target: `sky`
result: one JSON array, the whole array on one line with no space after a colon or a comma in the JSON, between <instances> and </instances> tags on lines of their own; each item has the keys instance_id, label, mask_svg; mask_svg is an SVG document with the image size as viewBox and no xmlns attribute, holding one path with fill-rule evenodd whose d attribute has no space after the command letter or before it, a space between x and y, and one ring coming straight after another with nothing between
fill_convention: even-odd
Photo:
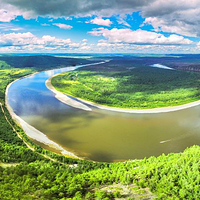
<instances>
[{"instance_id":1,"label":"sky","mask_svg":"<svg viewBox=\"0 0 200 200\"><path fill-rule=\"evenodd\" d=\"M200 53L200 0L103 0L33 0L0 0L0 52L5 53L64 53L157 53Z\"/></svg>"}]
</instances>

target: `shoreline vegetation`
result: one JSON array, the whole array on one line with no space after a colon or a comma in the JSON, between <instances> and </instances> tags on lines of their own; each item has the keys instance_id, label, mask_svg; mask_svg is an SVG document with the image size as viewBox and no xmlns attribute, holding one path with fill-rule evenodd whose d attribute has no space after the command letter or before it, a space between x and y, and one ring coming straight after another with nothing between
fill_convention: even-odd
<instances>
[{"instance_id":1,"label":"shoreline vegetation","mask_svg":"<svg viewBox=\"0 0 200 200\"><path fill-rule=\"evenodd\" d=\"M13 68L5 69L0 70L1 71L0 78L1 83L0 88L0 94L4 94L0 98L0 127L1 125L0 134L0 162L5 163L12 163L25 160L28 161L33 161L37 158L44 158L51 161L62 164L67 163L78 163L81 158L70 156L70 152L68 155L62 155L46 149L41 147L41 146L36 144L24 131L21 126L17 121L13 119L13 117L9 111L7 100L7 94L6 90L13 82L19 79L30 76L38 72L29 68L25 69Z\"/></svg>"},{"instance_id":2,"label":"shoreline vegetation","mask_svg":"<svg viewBox=\"0 0 200 200\"><path fill-rule=\"evenodd\" d=\"M41 143L55 150L60 152L61 155L76 159L80 159L82 160L84 158L79 157L72 152L69 151L65 149L61 146L52 140L50 139L43 133L27 123L21 118L14 113L8 102L8 91L10 86L15 82L21 79L33 76L40 72L34 72L34 73L26 75L27 76L21 77L8 84L6 88L5 95L5 103L6 107L12 118L16 123L20 125L28 137ZM74 107L83 109L89 111L91 111L91 109L87 106L83 104L69 98L67 96L60 93L56 95L56 98L63 102L63 103L67 103L69 105L73 105ZM109 61L108 59L107 61L95 63L90 63L82 65L80 65L80 67L94 65L102 64L106 62L110 62ZM53 89L49 83L48 85L48 79L46 82L47 88L53 91ZM73 66L67 66L69 67L57 68L58 69L72 68L71 70L75 69L74 68ZM48 70L44 70L47 71L52 71L52 69Z\"/></svg>"},{"instance_id":3,"label":"shoreline vegetation","mask_svg":"<svg viewBox=\"0 0 200 200\"><path fill-rule=\"evenodd\" d=\"M92 106L100 109L117 112L132 113L140 113L147 114L171 112L189 108L200 105L200 92L198 84L200 77L200 75L189 72L181 72L173 70L161 69L155 69L146 68L140 69L131 69L132 72L129 71L129 76L126 71L114 72L110 72L101 71L101 68L86 67L83 69L62 73L50 78L46 81L46 86L55 93L59 100L76 108L76 103L75 99L83 104ZM150 76L158 70L158 74L155 74L154 77L161 74L162 77L153 79L153 78L146 83L143 77L150 73ZM163 84L161 79L165 77L164 73L168 74L164 81L170 81L168 82L164 82L164 84L169 84L168 88L163 88ZM141 88L139 88L138 83L134 85L135 79L140 79ZM125 79L125 84L115 79L119 79L118 77ZM189 82L190 86L186 89L184 81ZM173 82L170 76L175 76L178 80ZM180 77L182 76L187 79L181 82ZM64 98L71 99L70 105ZM148 92L148 87L152 91ZM153 104L153 108L148 106ZM160 86L156 86L156 84L160 84ZM136 73L137 78L134 77ZM125 89L121 86L127 87ZM133 85L130 79L132 79ZM192 83L196 81L198 83ZM117 87L120 87L119 91ZM77 107L81 109L83 107Z\"/></svg>"},{"instance_id":4,"label":"shoreline vegetation","mask_svg":"<svg viewBox=\"0 0 200 200\"><path fill-rule=\"evenodd\" d=\"M1 182L0 187L1 199L81 199L113 199L117 198L128 199L155 199L198 199L200 195L200 187L199 182L200 180L199 167L200 146L194 146L190 147L179 153L171 153L167 155L163 155L156 157L152 156L141 160L132 160L116 163L100 163L68 158L50 152L40 147L31 141L22 130L12 119L5 106L4 100L6 86L15 79L31 73L30 71L20 72L16 74L16 70L11 69L5 72L1 69L0 101L5 112L5 116L0 109L0 165L0 172ZM35 151L31 151L23 142L12 129L13 125L27 141L34 147ZM6 116L12 125L12 127L6 120Z\"/></svg>"},{"instance_id":5,"label":"shoreline vegetation","mask_svg":"<svg viewBox=\"0 0 200 200\"><path fill-rule=\"evenodd\" d=\"M55 95L55 99L56 98L60 101L66 104L75 108L77 108L88 111L89 111L93 110L86 105L75 100L70 98L61 92L57 91L52 85L51 82L52 78L56 77L56 76L60 74L56 74L50 77L50 78L46 80L45 84L48 89L52 91ZM87 66L91 66L91 65L93 66L103 64L108 62L111 60L107 60L100 62L96 63L92 63L79 66L78 68L86 67ZM72 69L68 71L72 71L75 69ZM61 73L63 73L62 71Z\"/></svg>"},{"instance_id":6,"label":"shoreline vegetation","mask_svg":"<svg viewBox=\"0 0 200 200\"><path fill-rule=\"evenodd\" d=\"M55 142L51 140L44 134L32 126L30 125L21 118L15 114L13 110L10 106L8 102L8 91L11 85L17 81L21 79L33 76L40 72L35 72L35 73L27 75L23 77L17 79L10 83L9 84L6 88L5 97L5 103L6 107L10 114L10 115L15 122L20 125L28 137L52 148L60 152L62 154L60 155L68 156L72 158L81 159L81 158L77 156L73 153L68 151Z\"/></svg>"},{"instance_id":7,"label":"shoreline vegetation","mask_svg":"<svg viewBox=\"0 0 200 200\"><path fill-rule=\"evenodd\" d=\"M75 100L71 98L70 98L66 95L61 92L57 91L52 85L51 82L52 78L56 77L58 75L55 75L46 80L45 84L48 89L52 91L55 95L55 99L56 98L63 103L73 107L76 108L81 109L87 111L92 111L92 109L87 106L86 105Z\"/></svg>"},{"instance_id":8,"label":"shoreline vegetation","mask_svg":"<svg viewBox=\"0 0 200 200\"><path fill-rule=\"evenodd\" d=\"M188 103L181 105L169 107L165 107L148 109L131 109L119 108L111 107L103 105L98 104L84 99L78 98L74 96L61 92L52 85L51 80L56 76L53 76L46 81L46 84L47 88L51 90L52 92L56 94L55 97L62 102L70 106L81 109L86 110L81 106L76 106L77 101L71 98L74 98L88 105L95 107L99 109L111 111L116 112L128 113L137 114L152 114L161 113L172 112L181 110L193 107L200 105L200 100ZM92 110L91 108L90 112ZM56 75L57 76L60 74Z\"/></svg>"}]
</instances>

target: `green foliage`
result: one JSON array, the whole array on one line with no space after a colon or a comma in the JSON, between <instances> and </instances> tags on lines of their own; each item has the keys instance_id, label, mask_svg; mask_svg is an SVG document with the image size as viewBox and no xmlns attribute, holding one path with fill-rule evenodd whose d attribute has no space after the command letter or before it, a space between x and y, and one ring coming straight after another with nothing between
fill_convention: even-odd
<instances>
[{"instance_id":1,"label":"green foliage","mask_svg":"<svg viewBox=\"0 0 200 200\"><path fill-rule=\"evenodd\" d=\"M196 73L162 69L147 67L138 67L130 69L125 69L118 67L116 69L113 67L108 68L109 64L106 71L105 66L96 68L97 67L87 67L77 71L73 71L62 74L53 78L52 81L53 86L58 90L64 93L96 103L113 107L125 108L140 109L174 106L180 105L199 100L200 98L200 87L199 89L200 74Z\"/></svg>"},{"instance_id":2,"label":"green foliage","mask_svg":"<svg viewBox=\"0 0 200 200\"><path fill-rule=\"evenodd\" d=\"M199 199L200 191L200 179L199 168L200 146L194 146L187 149L182 153L176 154L162 155L157 158L151 157L148 159L129 161L122 163L116 163L108 164L85 171L84 168L87 164L83 164L83 168L77 167L70 167L49 161L37 161L27 164L21 164L14 167L6 168L4 169L0 168L0 191L3 191L2 199L12 199L13 195L17 198L24 199L33 197L41 199L59 199L63 198L84 199L112 199L118 197L125 197L118 192L109 193L98 189L94 191L98 184L101 185L111 185L115 183L119 183L130 184L134 183L143 187L149 187L151 191L157 194L158 199Z\"/></svg>"},{"instance_id":3,"label":"green foliage","mask_svg":"<svg viewBox=\"0 0 200 200\"><path fill-rule=\"evenodd\" d=\"M17 69L0 69L0 100L3 99L4 99L6 87L8 84L16 79L24 76L31 73L35 72L36 71L26 68L28 69L19 69L15 68Z\"/></svg>"},{"instance_id":4,"label":"green foliage","mask_svg":"<svg viewBox=\"0 0 200 200\"><path fill-rule=\"evenodd\" d=\"M0 71L0 91L2 95L0 101L3 104L4 114L0 108L0 162L5 163L11 163L10 167L4 168L0 167L0 199L21 199L19 200L28 199L100 199L129 198L129 197L121 195L121 191L110 192L102 191L100 188L106 185L120 184L130 185L136 184L139 186L131 188L135 191L140 188L149 188L152 192L156 194L158 199L200 199L200 175L199 171L200 167L200 146L194 146L187 149L182 153L163 155L140 160L132 160L124 162L114 163L99 163L68 158L53 153L43 149L30 141L20 127L14 123L4 105L4 96L6 85L15 79L33 72L33 70L27 69L5 69ZM16 134L6 120L5 116L30 146L34 147L35 151L30 150ZM71 77L72 81L77 81L76 71ZM50 160L43 157L44 154L56 160L54 161ZM185 79L190 88L192 84L189 80ZM188 76L198 77L195 73ZM109 76L104 76L105 80L109 80ZM12 163L18 163L18 165L12 165ZM143 195L142 190L139 191Z\"/></svg>"},{"instance_id":5,"label":"green foliage","mask_svg":"<svg viewBox=\"0 0 200 200\"><path fill-rule=\"evenodd\" d=\"M11 68L11 66L4 61L0 60L0 69L4 69Z\"/></svg>"},{"instance_id":6,"label":"green foliage","mask_svg":"<svg viewBox=\"0 0 200 200\"><path fill-rule=\"evenodd\" d=\"M19 132L23 133L23 132L20 128L16 126L9 114L5 106L4 107L4 95L6 88L7 85L12 81L17 78L24 76L33 72L35 71L28 69L3 69L5 70L0 70L0 101L3 105L2 105L4 112L4 114L1 108L0 109L0 158L0 162L8 163L9 162L19 162L23 161L30 162L37 160L44 159L39 155L34 153L29 149L26 146L22 141L23 140L19 139L14 131L6 120L5 115L7 118L12 124Z\"/></svg>"},{"instance_id":7,"label":"green foliage","mask_svg":"<svg viewBox=\"0 0 200 200\"><path fill-rule=\"evenodd\" d=\"M74 163L79 165L74 167L74 170L68 168L69 170L74 172L69 176L73 177L73 173L81 173L100 168L104 168L107 164L101 163L97 163L69 158L59 155L44 149L33 143L26 135L21 128L14 123L5 106L4 93L8 84L16 79L34 72L32 69L5 69L0 71L0 95L1 93L0 100L2 107L0 105L0 163L9 163L14 167L9 167L4 169L0 167L0 199L30 199L39 197L41 199L51 199L52 194L58 198L64 197L66 194L66 186L64 190L58 191L60 186L58 187L59 183L57 181L51 188L51 172L53 171L64 181L65 176L62 172L66 167L63 163L72 164L72 168ZM82 185L75 186L67 187L69 196L79 195ZM40 175L42 172L43 176L45 171L47 178L46 179L42 179L38 182L35 182L35 177ZM33 151L28 148L23 141L24 141L36 151ZM14 128L22 138L21 140L13 129ZM52 161L44 157L49 157L56 161ZM15 167L17 165L11 163L21 163ZM62 170L60 171L60 166L63 166ZM36 187L38 183L40 186Z\"/></svg>"},{"instance_id":8,"label":"green foliage","mask_svg":"<svg viewBox=\"0 0 200 200\"><path fill-rule=\"evenodd\" d=\"M29 56L1 56L0 59L0 69L2 68L1 66L8 68L8 66L14 67L17 68L31 68L39 70L39 71L44 70L48 70L48 69L64 67L69 66L74 66L80 63L84 64L85 63L90 63L91 61L85 59L75 58L68 58L58 57L43 55L31 55Z\"/></svg>"}]
</instances>

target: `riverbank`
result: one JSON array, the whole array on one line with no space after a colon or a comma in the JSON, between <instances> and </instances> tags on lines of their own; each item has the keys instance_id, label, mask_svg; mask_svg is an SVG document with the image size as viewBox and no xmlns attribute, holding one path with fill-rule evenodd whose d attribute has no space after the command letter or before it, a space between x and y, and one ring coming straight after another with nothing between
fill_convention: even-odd
<instances>
[{"instance_id":1,"label":"riverbank","mask_svg":"<svg viewBox=\"0 0 200 200\"><path fill-rule=\"evenodd\" d=\"M21 79L26 78L30 76L33 76L40 72L36 72L32 74L30 74L21 78L17 79L9 84L8 85L6 89L5 96L5 104L13 120L20 126L21 126L24 131L28 137L36 141L49 147L53 150L53 149L68 157L79 159L83 159L77 156L73 153L66 150L61 146L47 137L47 136L32 126L27 123L17 115L15 114L13 110L10 106L8 102L8 91L11 85L17 81ZM105 61L96 63L92 63L83 65L81 65L74 67L70 66L56 69L57 70L67 70L65 69L73 70L77 68L78 67L82 67L86 66L102 64L106 62L109 62L109 60L107 60ZM88 111L91 111L91 109L83 104L84 105L79 105L82 103L77 103L73 102L72 104L76 104L78 106L76 107L81 107ZM57 97L60 99L64 97L61 94L61 98L58 94ZM48 70L46 71L40 71L43 72L52 72L52 70Z\"/></svg>"},{"instance_id":2,"label":"riverbank","mask_svg":"<svg viewBox=\"0 0 200 200\"><path fill-rule=\"evenodd\" d=\"M87 106L86 105L75 100L71 98L70 98L66 95L61 92L57 91L52 85L51 82L52 78L56 77L58 75L55 75L51 77L45 82L46 87L50 90L55 94L55 98L56 98L60 101L72 107L88 111L92 111L92 109Z\"/></svg>"},{"instance_id":3,"label":"riverbank","mask_svg":"<svg viewBox=\"0 0 200 200\"><path fill-rule=\"evenodd\" d=\"M15 82L21 79L26 78L30 76L32 76L40 72L35 72L35 73L28 75L19 79L17 79L9 84L6 89L5 96L5 103L6 107L10 114L13 120L19 125L20 125L28 137L39 142L44 144L58 151L63 155L75 158L80 158L73 153L66 150L58 144L51 140L44 134L27 123L17 115L15 114L13 110L10 106L8 102L8 91L11 85Z\"/></svg>"},{"instance_id":4,"label":"riverbank","mask_svg":"<svg viewBox=\"0 0 200 200\"><path fill-rule=\"evenodd\" d=\"M200 105L200 100L193 102L181 105L175 106L165 107L149 109L130 109L111 107L102 105L89 101L79 98L63 93L55 89L53 85L51 83L52 78L55 77L55 76L51 77L46 81L46 85L48 89L49 89L56 94L56 97L57 99L64 103L73 107L76 107L77 102L82 102L82 105L87 104L84 106L89 105L99 109L106 110L114 112L130 113L135 114L154 114L161 113L172 112L181 110L189 108ZM68 104L68 99L71 99L72 100L73 97L79 101L77 101L73 99L73 101L70 101L70 104ZM57 76L61 74L59 74L55 75ZM57 96L59 97L58 99ZM67 102L66 100L67 98ZM82 109L81 107L80 109Z\"/></svg>"},{"instance_id":5,"label":"riverbank","mask_svg":"<svg viewBox=\"0 0 200 200\"><path fill-rule=\"evenodd\" d=\"M83 102L84 103L88 104L97 108L100 109L116 112L139 114L152 114L161 113L172 112L181 110L189 108L200 105L200 100L186 104L177 106L169 107L156 108L150 109L130 109L118 108L105 106L101 105L81 99L77 98L78 100Z\"/></svg>"}]
</instances>

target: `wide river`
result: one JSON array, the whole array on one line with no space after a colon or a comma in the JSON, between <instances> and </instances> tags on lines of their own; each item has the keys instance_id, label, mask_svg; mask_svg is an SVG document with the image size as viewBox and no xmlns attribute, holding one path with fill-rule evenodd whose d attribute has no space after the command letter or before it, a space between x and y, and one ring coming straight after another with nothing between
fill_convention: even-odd
<instances>
[{"instance_id":1,"label":"wide river","mask_svg":"<svg viewBox=\"0 0 200 200\"><path fill-rule=\"evenodd\" d=\"M87 159L98 161L115 161L138 158L138 159L151 156L157 156L163 153L180 152L194 144L200 145L200 106L195 107L169 113L151 114L131 114L107 111L91 107L93 111L86 111L70 107L56 99L54 93L47 89L44 82L50 77L61 72L72 70L78 67L68 67L70 68L57 69L39 73L16 81L11 85L8 91L8 102L15 113L28 123L46 135L65 149Z\"/></svg>"}]
</instances>

